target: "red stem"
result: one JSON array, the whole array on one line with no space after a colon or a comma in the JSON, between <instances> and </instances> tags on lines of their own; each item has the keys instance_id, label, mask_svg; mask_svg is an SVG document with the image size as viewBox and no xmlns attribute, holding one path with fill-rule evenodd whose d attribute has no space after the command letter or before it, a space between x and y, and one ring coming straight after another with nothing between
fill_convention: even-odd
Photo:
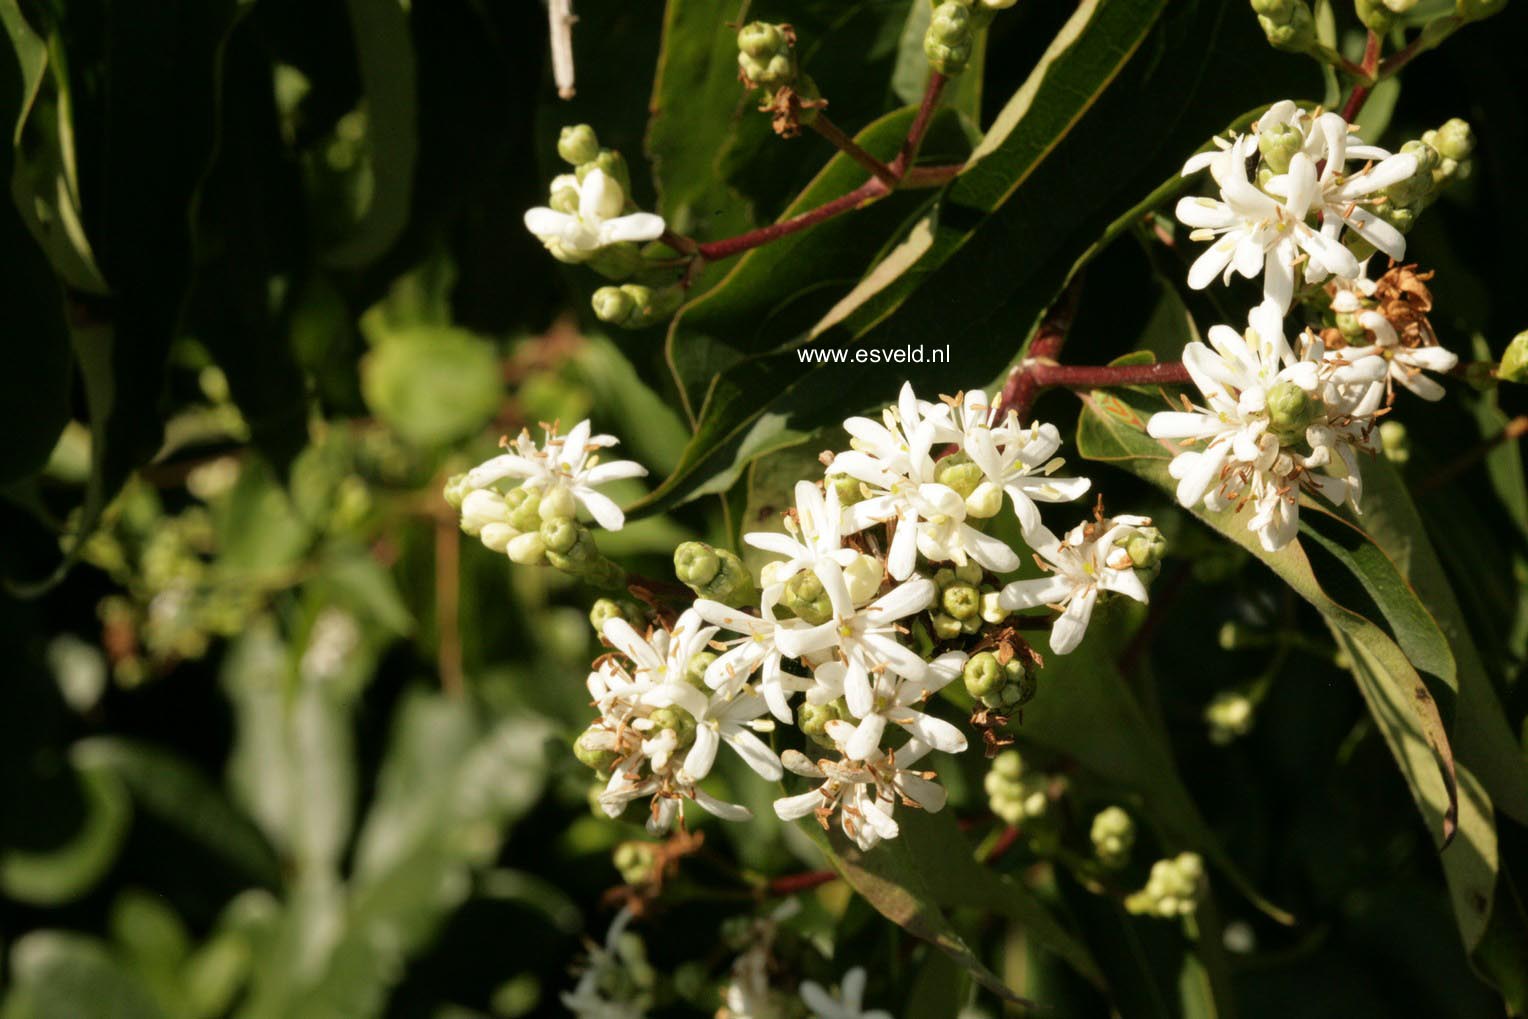
<instances>
[{"instance_id":1,"label":"red stem","mask_svg":"<svg viewBox=\"0 0 1528 1019\"><path fill-rule=\"evenodd\" d=\"M845 154L889 187L895 187L899 179L899 174L860 146L825 115L820 112L810 123L811 128Z\"/></svg>"},{"instance_id":2,"label":"red stem","mask_svg":"<svg viewBox=\"0 0 1528 1019\"><path fill-rule=\"evenodd\" d=\"M912 163L936 111L940 97L947 81L945 76L936 71L932 70L920 106L899 153L891 165L891 169L900 176Z\"/></svg>"},{"instance_id":3,"label":"red stem","mask_svg":"<svg viewBox=\"0 0 1528 1019\"><path fill-rule=\"evenodd\" d=\"M1029 366L1028 373L1037 388L1056 387L1081 388L1164 385L1183 385L1193 381L1182 362L1162 362L1141 365L1091 366L1062 365L1041 363Z\"/></svg>"},{"instance_id":4,"label":"red stem","mask_svg":"<svg viewBox=\"0 0 1528 1019\"><path fill-rule=\"evenodd\" d=\"M1027 356L1012 372L996 402L997 419L1005 418L1009 410L1015 411L1021 424L1028 418L1034 399L1038 396L1039 386L1031 370L1039 362L1053 362L1059 355L1076 312L1081 286L1081 276L1074 278L1060 297L1047 312L1030 346Z\"/></svg>"},{"instance_id":5,"label":"red stem","mask_svg":"<svg viewBox=\"0 0 1528 1019\"><path fill-rule=\"evenodd\" d=\"M772 880L766 887L767 895L783 897L810 890L836 880L839 876L835 870L819 870L784 876Z\"/></svg>"},{"instance_id":6,"label":"red stem","mask_svg":"<svg viewBox=\"0 0 1528 1019\"><path fill-rule=\"evenodd\" d=\"M854 191L792 218L732 237L698 245L697 250L700 256L708 260L714 260L731 256L760 246L852 210L888 194L891 190L880 179L872 178Z\"/></svg>"},{"instance_id":7,"label":"red stem","mask_svg":"<svg viewBox=\"0 0 1528 1019\"><path fill-rule=\"evenodd\" d=\"M1376 32L1369 30L1361 66L1361 70L1367 82L1361 81L1355 84L1341 112L1345 121L1351 123L1356 120L1372 90L1372 85L1379 63L1382 40Z\"/></svg>"}]
</instances>

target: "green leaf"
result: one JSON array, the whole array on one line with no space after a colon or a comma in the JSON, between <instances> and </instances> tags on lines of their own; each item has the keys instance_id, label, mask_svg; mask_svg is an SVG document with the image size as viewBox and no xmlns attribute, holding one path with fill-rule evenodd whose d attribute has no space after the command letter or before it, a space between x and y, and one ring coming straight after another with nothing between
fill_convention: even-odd
<instances>
[{"instance_id":1,"label":"green leaf","mask_svg":"<svg viewBox=\"0 0 1528 1019\"><path fill-rule=\"evenodd\" d=\"M1416 598L1387 558L1370 550L1371 540L1341 519L1308 502L1301 509L1301 532L1311 546L1295 542L1274 553L1266 552L1232 509L1212 514L1201 505L1192 509L1194 516L1251 552L1324 615L1329 625L1364 652L1362 662L1354 655L1354 673L1378 721L1428 746L1432 759L1425 775L1415 771L1413 762L1396 754L1414 797L1427 813L1435 787L1443 793L1432 834L1444 845L1453 834L1458 807L1453 754L1434 698L1403 651L1377 624L1350 607L1354 596L1366 592L1380 602L1384 618L1394 625L1421 626L1414 607L1406 604ZM1172 494L1176 485L1166 471L1174 448L1145 434L1145 422L1152 411L1138 396L1139 408L1117 394L1095 391L1085 396L1077 437L1079 452L1088 459L1112 462ZM1439 635L1436 646L1428 649L1428 660L1446 674L1439 679L1453 680L1453 668L1440 669L1447 646ZM1324 569L1318 580L1313 553L1324 553L1340 566ZM1427 639L1422 631L1410 630L1404 639L1414 648ZM1332 584L1341 585L1342 603L1328 589ZM1434 787L1432 776L1441 778L1441 785Z\"/></svg>"},{"instance_id":2,"label":"green leaf","mask_svg":"<svg viewBox=\"0 0 1528 1019\"><path fill-rule=\"evenodd\" d=\"M0 1013L6 1019L165 1019L148 989L95 938L60 931L43 930L24 935L12 948L10 966L13 982Z\"/></svg>"},{"instance_id":3,"label":"green leaf","mask_svg":"<svg viewBox=\"0 0 1528 1019\"><path fill-rule=\"evenodd\" d=\"M976 982L1009 1001L1029 1005L987 968L961 937L945 910L971 907L1009 919L1095 984L1102 984L1102 973L1087 950L1030 890L1017 881L978 864L969 841L959 832L950 814L906 810L898 818L900 835L863 852L838 834L825 834L811 822L802 822L836 869L877 911L911 933L937 946L965 969ZM929 860L941 861L938 867L926 866Z\"/></svg>"},{"instance_id":4,"label":"green leaf","mask_svg":"<svg viewBox=\"0 0 1528 1019\"><path fill-rule=\"evenodd\" d=\"M494 346L467 331L450 327L420 326L393 332L366 356L362 364L362 390L368 405L381 420L409 442L425 447L445 445L472 436L487 423L502 400L502 385Z\"/></svg>"},{"instance_id":5,"label":"green leaf","mask_svg":"<svg viewBox=\"0 0 1528 1019\"><path fill-rule=\"evenodd\" d=\"M907 366L883 355L940 341L952 347L950 362L918 366L921 389L948 393L990 380L1019 353L1022 340L1099 237L1215 132L1283 86L1297 95L1308 69L1268 53L1252 19L1230 5L1192 0L1172 4L1119 0L1082 4L931 214L846 297L818 321L764 312L794 297L798 283L760 288L750 301L759 311L733 335L695 336L704 297L676 319L670 334L670 357L685 391L693 393L694 379L712 377L686 457L647 506L658 507L729 484L739 466L851 411L888 400L908 375ZM827 365L804 363L794 348L803 342L881 355L879 363ZM1174 95L1173 114L1164 122L1163 95ZM831 223L804 233L817 238Z\"/></svg>"},{"instance_id":6,"label":"green leaf","mask_svg":"<svg viewBox=\"0 0 1528 1019\"><path fill-rule=\"evenodd\" d=\"M12 844L0 850L0 890L13 899L38 905L56 905L76 900L94 888L114 864L131 827L132 804L121 781L107 769L79 759L72 770L80 798L80 816L76 827L62 843L44 846Z\"/></svg>"}]
</instances>

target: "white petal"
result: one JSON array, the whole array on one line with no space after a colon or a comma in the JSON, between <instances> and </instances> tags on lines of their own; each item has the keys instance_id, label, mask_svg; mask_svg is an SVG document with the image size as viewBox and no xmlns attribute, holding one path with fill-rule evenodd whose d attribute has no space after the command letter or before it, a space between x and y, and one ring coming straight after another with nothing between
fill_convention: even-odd
<instances>
[{"instance_id":1,"label":"white petal","mask_svg":"<svg viewBox=\"0 0 1528 1019\"><path fill-rule=\"evenodd\" d=\"M1097 595L1097 588L1089 588L1075 597L1067 606L1066 611L1054 622L1049 638L1050 649L1056 654L1067 654L1081 642L1089 622Z\"/></svg>"}]
</instances>

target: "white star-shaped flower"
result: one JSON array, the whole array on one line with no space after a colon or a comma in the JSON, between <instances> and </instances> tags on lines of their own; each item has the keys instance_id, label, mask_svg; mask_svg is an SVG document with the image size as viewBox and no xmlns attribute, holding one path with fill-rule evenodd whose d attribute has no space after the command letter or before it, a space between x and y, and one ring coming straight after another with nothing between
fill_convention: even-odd
<instances>
[{"instance_id":1,"label":"white star-shaped flower","mask_svg":"<svg viewBox=\"0 0 1528 1019\"><path fill-rule=\"evenodd\" d=\"M1080 525L1062 539L1040 527L1033 548L1051 571L1047 577L1012 582L1002 589L999 601L1005 609L1021 610L1044 605L1059 608L1062 613L1054 622L1048 638L1052 653L1067 654L1081 642L1101 592L1115 592L1145 604L1148 594L1121 543L1138 528L1150 525L1149 518L1123 515L1116 518Z\"/></svg>"},{"instance_id":2,"label":"white star-shaped flower","mask_svg":"<svg viewBox=\"0 0 1528 1019\"><path fill-rule=\"evenodd\" d=\"M922 681L902 679L888 669L872 677L872 705L869 711L857 716L858 724L841 748L848 759L861 761L882 756L881 741L888 723L899 726L915 739L943 753L960 753L967 748L967 739L960 729L950 723L917 710L918 706L961 674L967 656L962 651L946 652L928 664L927 677ZM844 695L844 679L849 669L841 661L830 661L813 670L815 682L807 697L810 703L828 703Z\"/></svg>"},{"instance_id":3,"label":"white star-shaped flower","mask_svg":"<svg viewBox=\"0 0 1528 1019\"><path fill-rule=\"evenodd\" d=\"M599 462L599 451L618 444L618 439L609 435L592 435L591 423L585 419L573 427L566 436L558 436L555 425L548 426L544 445L538 448L525 430L507 446L510 451L490 459L467 473L464 484L467 489L484 489L505 478L520 479L524 487L538 490L544 505L572 512L572 502L582 505L603 529L614 531L624 526L624 513L614 501L596 489L615 480L646 476L646 468L633 461ZM543 518L551 511L544 509Z\"/></svg>"},{"instance_id":4,"label":"white star-shaped flower","mask_svg":"<svg viewBox=\"0 0 1528 1019\"><path fill-rule=\"evenodd\" d=\"M844 975L840 988L840 996L836 998L815 982L807 980L800 984L800 994L811 1013L811 1019L892 1019L891 1014L881 1009L865 1010L863 1006L863 997L866 980L865 970L861 967L854 967Z\"/></svg>"},{"instance_id":5,"label":"white star-shaped flower","mask_svg":"<svg viewBox=\"0 0 1528 1019\"><path fill-rule=\"evenodd\" d=\"M565 213L546 207L537 207L526 212L524 219L527 229L538 237L555 257L568 262L586 261L604 247L620 242L645 242L657 239L665 231L665 221L653 213L639 212L623 215L626 197L620 183L599 169L593 169L580 182L570 174L559 178L553 188L573 188L578 194L577 212Z\"/></svg>"}]
</instances>

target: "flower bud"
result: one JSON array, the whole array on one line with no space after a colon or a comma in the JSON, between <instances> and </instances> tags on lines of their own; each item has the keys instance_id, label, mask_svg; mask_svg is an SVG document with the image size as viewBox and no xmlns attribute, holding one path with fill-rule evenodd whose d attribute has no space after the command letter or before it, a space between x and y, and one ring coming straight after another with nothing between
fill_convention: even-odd
<instances>
[{"instance_id":1,"label":"flower bud","mask_svg":"<svg viewBox=\"0 0 1528 1019\"><path fill-rule=\"evenodd\" d=\"M961 621L942 613L934 613L931 618L932 626L936 638L942 640L952 640L960 636L963 631Z\"/></svg>"},{"instance_id":2,"label":"flower bud","mask_svg":"<svg viewBox=\"0 0 1528 1019\"><path fill-rule=\"evenodd\" d=\"M1518 333L1509 344L1496 371L1496 378L1501 381L1521 384L1528 381L1528 331Z\"/></svg>"},{"instance_id":3,"label":"flower bud","mask_svg":"<svg viewBox=\"0 0 1528 1019\"><path fill-rule=\"evenodd\" d=\"M841 507L847 507L861 501L865 498L860 481L848 475L838 474L830 477L827 482L838 495Z\"/></svg>"},{"instance_id":4,"label":"flower bud","mask_svg":"<svg viewBox=\"0 0 1528 1019\"><path fill-rule=\"evenodd\" d=\"M1252 7L1269 43L1277 48L1292 51L1305 51L1314 47L1317 43L1314 19L1310 6L1305 0L1251 0Z\"/></svg>"},{"instance_id":5,"label":"flower bud","mask_svg":"<svg viewBox=\"0 0 1528 1019\"><path fill-rule=\"evenodd\" d=\"M1210 741L1217 746L1224 746L1250 731L1254 713L1254 703L1243 691L1234 690L1221 692L1215 696L1205 710L1204 717L1209 730Z\"/></svg>"},{"instance_id":6,"label":"flower bud","mask_svg":"<svg viewBox=\"0 0 1528 1019\"><path fill-rule=\"evenodd\" d=\"M542 564L546 550L542 539L538 532L534 532L520 534L509 542L505 550L509 558L517 564L526 566Z\"/></svg>"},{"instance_id":7,"label":"flower bud","mask_svg":"<svg viewBox=\"0 0 1528 1019\"><path fill-rule=\"evenodd\" d=\"M478 536L483 545L492 551L500 553L505 553L510 542L522 533L506 523L494 522L484 525Z\"/></svg>"},{"instance_id":8,"label":"flower bud","mask_svg":"<svg viewBox=\"0 0 1528 1019\"><path fill-rule=\"evenodd\" d=\"M508 523L509 510L502 495L492 490L479 489L468 492L460 504L460 527L467 534L477 536L485 525L491 523Z\"/></svg>"},{"instance_id":9,"label":"flower bud","mask_svg":"<svg viewBox=\"0 0 1528 1019\"><path fill-rule=\"evenodd\" d=\"M466 484L466 473L454 475L448 479L443 488L443 495L447 503L454 509L460 510L466 497L472 490Z\"/></svg>"},{"instance_id":10,"label":"flower bud","mask_svg":"<svg viewBox=\"0 0 1528 1019\"><path fill-rule=\"evenodd\" d=\"M578 165L573 173L581 184L593 170L600 169L608 178L600 213L609 216L618 216L624 211L627 197L631 190L629 169L623 157L618 151L610 149L600 149L597 155L589 161Z\"/></svg>"},{"instance_id":11,"label":"flower bud","mask_svg":"<svg viewBox=\"0 0 1528 1019\"><path fill-rule=\"evenodd\" d=\"M537 510L538 515L542 521L574 517L577 512L577 504L571 490L560 484L542 494Z\"/></svg>"},{"instance_id":12,"label":"flower bud","mask_svg":"<svg viewBox=\"0 0 1528 1019\"><path fill-rule=\"evenodd\" d=\"M718 657L714 652L702 650L692 655L687 664L684 679L699 690L708 690L705 680L706 671L709 667Z\"/></svg>"},{"instance_id":13,"label":"flower bud","mask_svg":"<svg viewBox=\"0 0 1528 1019\"><path fill-rule=\"evenodd\" d=\"M1001 592L996 590L986 590L981 593L980 616L983 621L989 624L996 625L1001 623L1007 619L1011 613L1001 603Z\"/></svg>"},{"instance_id":14,"label":"flower bud","mask_svg":"<svg viewBox=\"0 0 1528 1019\"><path fill-rule=\"evenodd\" d=\"M1286 381L1277 383L1268 390L1266 396L1266 409L1271 430L1285 443L1299 440L1310 425L1320 419L1324 409L1321 401L1293 382Z\"/></svg>"},{"instance_id":15,"label":"flower bud","mask_svg":"<svg viewBox=\"0 0 1528 1019\"><path fill-rule=\"evenodd\" d=\"M1393 26L1394 20L1394 12L1389 9L1388 5L1380 0L1355 0L1355 11L1360 21L1365 27L1378 34L1388 33Z\"/></svg>"},{"instance_id":16,"label":"flower bud","mask_svg":"<svg viewBox=\"0 0 1528 1019\"><path fill-rule=\"evenodd\" d=\"M1260 131L1258 135L1258 148L1267 167L1279 174L1288 172L1293 155L1301 151L1304 143L1302 132L1292 124L1272 124Z\"/></svg>"},{"instance_id":17,"label":"flower bud","mask_svg":"<svg viewBox=\"0 0 1528 1019\"><path fill-rule=\"evenodd\" d=\"M599 724L589 726L575 741L573 747L575 758L597 772L608 773L611 767L616 763L618 756L609 746L609 736Z\"/></svg>"},{"instance_id":18,"label":"flower bud","mask_svg":"<svg viewBox=\"0 0 1528 1019\"><path fill-rule=\"evenodd\" d=\"M677 739L677 747L682 749L693 743L696 730L696 721L688 712L676 705L655 709L649 717L652 724L652 733L668 730L673 731Z\"/></svg>"},{"instance_id":19,"label":"flower bud","mask_svg":"<svg viewBox=\"0 0 1528 1019\"><path fill-rule=\"evenodd\" d=\"M794 84L797 77L797 67L792 45L792 37L787 26L755 22L743 27L738 34L738 62L740 70L748 82L767 89L773 89Z\"/></svg>"},{"instance_id":20,"label":"flower bud","mask_svg":"<svg viewBox=\"0 0 1528 1019\"><path fill-rule=\"evenodd\" d=\"M522 531L533 531L538 528L541 520L539 513L541 494L538 489L522 487L510 490L504 497L508 512L508 523Z\"/></svg>"},{"instance_id":21,"label":"flower bud","mask_svg":"<svg viewBox=\"0 0 1528 1019\"><path fill-rule=\"evenodd\" d=\"M828 722L847 719L847 710L839 700L824 704L803 703L797 710L797 723L802 732L815 742L825 747L833 748L833 740L825 734Z\"/></svg>"},{"instance_id":22,"label":"flower bud","mask_svg":"<svg viewBox=\"0 0 1528 1019\"><path fill-rule=\"evenodd\" d=\"M884 573L884 567L881 561L870 555L861 554L843 572L845 581L852 602L857 606L867 603L879 593Z\"/></svg>"},{"instance_id":23,"label":"flower bud","mask_svg":"<svg viewBox=\"0 0 1528 1019\"><path fill-rule=\"evenodd\" d=\"M582 262L608 279L615 280L623 280L642 269L645 264L640 247L634 243L625 241L606 245L591 253L585 253Z\"/></svg>"},{"instance_id":24,"label":"flower bud","mask_svg":"<svg viewBox=\"0 0 1528 1019\"><path fill-rule=\"evenodd\" d=\"M1468 122L1457 117L1448 121L1437 130L1435 140L1432 144L1442 156L1460 162L1468 160L1473 153L1475 142L1473 132Z\"/></svg>"},{"instance_id":25,"label":"flower bud","mask_svg":"<svg viewBox=\"0 0 1528 1019\"><path fill-rule=\"evenodd\" d=\"M591 302L595 315L600 321L616 325L624 325L632 316L636 309L636 302L624 289L616 286L605 286L596 290L592 297Z\"/></svg>"},{"instance_id":26,"label":"flower bud","mask_svg":"<svg viewBox=\"0 0 1528 1019\"><path fill-rule=\"evenodd\" d=\"M1032 700L1037 690L1037 680L1035 674L1022 663L1020 659L1016 658L1004 665L1007 681L1001 693L1004 709L1017 709Z\"/></svg>"},{"instance_id":27,"label":"flower bud","mask_svg":"<svg viewBox=\"0 0 1528 1019\"><path fill-rule=\"evenodd\" d=\"M1022 756L1018 750L1006 750L996 756L992 761L990 772L1006 779L1017 780L1025 771Z\"/></svg>"},{"instance_id":28,"label":"flower bud","mask_svg":"<svg viewBox=\"0 0 1528 1019\"><path fill-rule=\"evenodd\" d=\"M797 617L810 625L820 625L833 617L833 605L820 580L813 571L801 571L785 584L780 603L791 610Z\"/></svg>"},{"instance_id":29,"label":"flower bud","mask_svg":"<svg viewBox=\"0 0 1528 1019\"><path fill-rule=\"evenodd\" d=\"M676 549L674 558L676 575L699 596L731 605L740 604L751 596L754 590L752 580L740 558L729 550L714 548L702 542L684 542Z\"/></svg>"},{"instance_id":30,"label":"flower bud","mask_svg":"<svg viewBox=\"0 0 1528 1019\"><path fill-rule=\"evenodd\" d=\"M1090 836L1096 858L1107 868L1117 869L1127 864L1135 839L1135 831L1132 818L1119 806L1109 806L1095 816L1090 827Z\"/></svg>"},{"instance_id":31,"label":"flower bud","mask_svg":"<svg viewBox=\"0 0 1528 1019\"><path fill-rule=\"evenodd\" d=\"M739 51L756 59L764 59L775 54L789 49L789 41L782 26L761 22L753 22L742 27L738 33L737 40Z\"/></svg>"},{"instance_id":32,"label":"flower bud","mask_svg":"<svg viewBox=\"0 0 1528 1019\"><path fill-rule=\"evenodd\" d=\"M555 211L570 215L576 215L579 209L580 199L577 175L568 174L559 176L553 180L550 190L549 206Z\"/></svg>"},{"instance_id":33,"label":"flower bud","mask_svg":"<svg viewBox=\"0 0 1528 1019\"><path fill-rule=\"evenodd\" d=\"M947 614L963 622L977 616L980 610L980 592L975 586L967 583L956 583L945 588L941 596L941 604Z\"/></svg>"},{"instance_id":34,"label":"flower bud","mask_svg":"<svg viewBox=\"0 0 1528 1019\"><path fill-rule=\"evenodd\" d=\"M1134 567L1138 569L1150 569L1158 565L1166 554L1166 539L1156 527L1139 527L1124 541L1124 547Z\"/></svg>"},{"instance_id":35,"label":"flower bud","mask_svg":"<svg viewBox=\"0 0 1528 1019\"><path fill-rule=\"evenodd\" d=\"M975 698L981 698L989 695L1000 687L1006 680L1006 675L993 652L982 652L969 658L965 664L963 672L963 680L968 692Z\"/></svg>"},{"instance_id":36,"label":"flower bud","mask_svg":"<svg viewBox=\"0 0 1528 1019\"><path fill-rule=\"evenodd\" d=\"M561 571L576 575L586 575L599 563L600 557L592 532L588 528L569 520L574 537L573 541L563 549L548 547L542 532L537 533L541 537L547 561L555 568ZM558 531L559 537L565 540L566 530Z\"/></svg>"},{"instance_id":37,"label":"flower bud","mask_svg":"<svg viewBox=\"0 0 1528 1019\"><path fill-rule=\"evenodd\" d=\"M544 520L538 530L547 551L563 554L570 552L580 538L580 526L572 519L565 516Z\"/></svg>"},{"instance_id":38,"label":"flower bud","mask_svg":"<svg viewBox=\"0 0 1528 1019\"><path fill-rule=\"evenodd\" d=\"M566 126L561 129L557 145L558 155L566 162L575 167L596 160L600 152L600 147L594 129L586 124Z\"/></svg>"},{"instance_id":39,"label":"flower bud","mask_svg":"<svg viewBox=\"0 0 1528 1019\"><path fill-rule=\"evenodd\" d=\"M1394 464L1403 465L1410 460L1410 446L1409 437L1404 423L1387 417L1378 428L1383 455Z\"/></svg>"},{"instance_id":40,"label":"flower bud","mask_svg":"<svg viewBox=\"0 0 1528 1019\"><path fill-rule=\"evenodd\" d=\"M957 75L964 70L972 54L975 30L970 9L953 0L949 0L936 6L924 38L924 53L931 66L938 72L947 76Z\"/></svg>"},{"instance_id":41,"label":"flower bud","mask_svg":"<svg viewBox=\"0 0 1528 1019\"><path fill-rule=\"evenodd\" d=\"M612 862L626 885L641 885L651 883L654 876L654 868L657 861L656 847L650 843L638 841L619 843L612 856Z\"/></svg>"},{"instance_id":42,"label":"flower bud","mask_svg":"<svg viewBox=\"0 0 1528 1019\"><path fill-rule=\"evenodd\" d=\"M627 615L620 603L613 599L607 598L599 598L592 606L589 615L589 620L597 634L603 633L604 623L611 619L621 618L626 619Z\"/></svg>"},{"instance_id":43,"label":"flower bud","mask_svg":"<svg viewBox=\"0 0 1528 1019\"><path fill-rule=\"evenodd\" d=\"M1428 140L1413 140L1405 143L1400 150L1402 154L1411 154L1417 160L1417 170L1413 175L1384 189L1384 193L1392 202L1402 206L1409 205L1427 196L1434 186L1434 172L1440 164L1440 154ZM1437 134L1430 132L1434 138Z\"/></svg>"},{"instance_id":44,"label":"flower bud","mask_svg":"<svg viewBox=\"0 0 1528 1019\"><path fill-rule=\"evenodd\" d=\"M941 460L936 470L936 481L954 490L964 499L970 496L984 479L984 473L966 454L957 452Z\"/></svg>"}]
</instances>

